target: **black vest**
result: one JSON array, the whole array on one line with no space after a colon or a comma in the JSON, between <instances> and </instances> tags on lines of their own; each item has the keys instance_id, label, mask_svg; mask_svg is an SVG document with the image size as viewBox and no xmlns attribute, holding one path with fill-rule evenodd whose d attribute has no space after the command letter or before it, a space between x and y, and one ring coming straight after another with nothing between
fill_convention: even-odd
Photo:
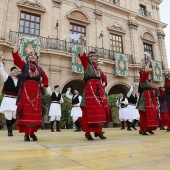
<instances>
[{"instance_id":1,"label":"black vest","mask_svg":"<svg viewBox=\"0 0 170 170\"><path fill-rule=\"evenodd\" d=\"M7 80L4 82L3 93L6 94L10 94L10 92L14 94L12 95L17 95L20 87L21 82L18 78L17 86L15 86L14 82L11 76L8 76Z\"/></svg>"},{"instance_id":2,"label":"black vest","mask_svg":"<svg viewBox=\"0 0 170 170\"><path fill-rule=\"evenodd\" d=\"M120 100L120 97L118 100L119 103L122 101L125 101L125 97L124 96L122 100ZM121 103L121 108L127 107L125 104Z\"/></svg>"},{"instance_id":3,"label":"black vest","mask_svg":"<svg viewBox=\"0 0 170 170\"><path fill-rule=\"evenodd\" d=\"M72 101L72 105L80 103L79 102L79 95L77 95L74 99L74 97L73 95Z\"/></svg>"},{"instance_id":4,"label":"black vest","mask_svg":"<svg viewBox=\"0 0 170 170\"><path fill-rule=\"evenodd\" d=\"M137 102L137 98L138 98L135 93L135 97L131 94L132 95L128 98L128 102L132 104L136 104Z\"/></svg>"},{"instance_id":5,"label":"black vest","mask_svg":"<svg viewBox=\"0 0 170 170\"><path fill-rule=\"evenodd\" d=\"M52 101L58 101L58 103L61 99L61 94L59 93L57 97L55 92L53 92L51 98Z\"/></svg>"}]
</instances>

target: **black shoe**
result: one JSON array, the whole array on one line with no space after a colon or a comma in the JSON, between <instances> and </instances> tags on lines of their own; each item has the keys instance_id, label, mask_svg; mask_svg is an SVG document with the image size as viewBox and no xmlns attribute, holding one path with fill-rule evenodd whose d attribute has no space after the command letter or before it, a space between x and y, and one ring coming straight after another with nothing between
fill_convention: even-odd
<instances>
[{"instance_id":1,"label":"black shoe","mask_svg":"<svg viewBox=\"0 0 170 170\"><path fill-rule=\"evenodd\" d=\"M107 139L105 138L107 137L103 136L103 133L99 134L98 135L95 131L94 135L95 137L99 137L101 139Z\"/></svg>"},{"instance_id":2,"label":"black shoe","mask_svg":"<svg viewBox=\"0 0 170 170\"><path fill-rule=\"evenodd\" d=\"M34 141L38 141L38 138L34 135L30 135L30 138L34 139L32 140Z\"/></svg>"},{"instance_id":3,"label":"black shoe","mask_svg":"<svg viewBox=\"0 0 170 170\"><path fill-rule=\"evenodd\" d=\"M169 133L170 129L167 129L167 133L168 131Z\"/></svg>"},{"instance_id":4,"label":"black shoe","mask_svg":"<svg viewBox=\"0 0 170 170\"><path fill-rule=\"evenodd\" d=\"M75 132L81 132L81 129L77 129L75 130L73 131Z\"/></svg>"},{"instance_id":5,"label":"black shoe","mask_svg":"<svg viewBox=\"0 0 170 170\"><path fill-rule=\"evenodd\" d=\"M145 132L147 132L151 134L156 134L150 130L146 130Z\"/></svg>"},{"instance_id":6,"label":"black shoe","mask_svg":"<svg viewBox=\"0 0 170 170\"><path fill-rule=\"evenodd\" d=\"M91 135L87 135L89 136L85 135L88 141L89 140L94 140Z\"/></svg>"},{"instance_id":7,"label":"black shoe","mask_svg":"<svg viewBox=\"0 0 170 170\"><path fill-rule=\"evenodd\" d=\"M103 135L105 132L102 131Z\"/></svg>"},{"instance_id":8,"label":"black shoe","mask_svg":"<svg viewBox=\"0 0 170 170\"><path fill-rule=\"evenodd\" d=\"M131 127L135 130L138 130L134 127Z\"/></svg>"},{"instance_id":9,"label":"black shoe","mask_svg":"<svg viewBox=\"0 0 170 170\"><path fill-rule=\"evenodd\" d=\"M13 136L13 133L12 132L8 132L8 136Z\"/></svg>"},{"instance_id":10,"label":"black shoe","mask_svg":"<svg viewBox=\"0 0 170 170\"><path fill-rule=\"evenodd\" d=\"M51 129L51 132L54 132L54 129Z\"/></svg>"},{"instance_id":11,"label":"black shoe","mask_svg":"<svg viewBox=\"0 0 170 170\"><path fill-rule=\"evenodd\" d=\"M149 135L145 132L143 132L139 131L139 134L144 135Z\"/></svg>"},{"instance_id":12,"label":"black shoe","mask_svg":"<svg viewBox=\"0 0 170 170\"><path fill-rule=\"evenodd\" d=\"M56 132L61 132L61 130L57 129Z\"/></svg>"},{"instance_id":13,"label":"black shoe","mask_svg":"<svg viewBox=\"0 0 170 170\"><path fill-rule=\"evenodd\" d=\"M163 127L164 128L160 128L160 130L168 130L166 129Z\"/></svg>"},{"instance_id":14,"label":"black shoe","mask_svg":"<svg viewBox=\"0 0 170 170\"><path fill-rule=\"evenodd\" d=\"M145 132L140 133L143 135L149 135Z\"/></svg>"},{"instance_id":15,"label":"black shoe","mask_svg":"<svg viewBox=\"0 0 170 170\"><path fill-rule=\"evenodd\" d=\"M127 128L127 131L132 131L132 129L131 128Z\"/></svg>"},{"instance_id":16,"label":"black shoe","mask_svg":"<svg viewBox=\"0 0 170 170\"><path fill-rule=\"evenodd\" d=\"M31 141L30 140L29 136L24 136L24 141L29 142L27 141Z\"/></svg>"},{"instance_id":17,"label":"black shoe","mask_svg":"<svg viewBox=\"0 0 170 170\"><path fill-rule=\"evenodd\" d=\"M121 130L124 130L126 128L122 127Z\"/></svg>"}]
</instances>

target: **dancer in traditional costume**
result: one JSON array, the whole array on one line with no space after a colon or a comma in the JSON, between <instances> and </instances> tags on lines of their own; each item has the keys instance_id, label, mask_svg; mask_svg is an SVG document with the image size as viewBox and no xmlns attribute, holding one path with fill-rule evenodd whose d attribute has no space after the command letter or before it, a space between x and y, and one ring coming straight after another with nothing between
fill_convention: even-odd
<instances>
[{"instance_id":1,"label":"dancer in traditional costume","mask_svg":"<svg viewBox=\"0 0 170 170\"><path fill-rule=\"evenodd\" d=\"M94 140L91 135L90 132L95 132L95 137L98 137L102 139L106 139L102 132L102 128L104 124L111 120L111 113L109 105L104 92L104 89L107 85L107 80L105 75L102 71L98 66L98 56L96 52L94 51L90 51L87 57L84 51L84 46L85 40L82 34L81 36L81 50L79 55L79 59L80 59L84 69L84 79L85 83L84 92L82 98L81 106L82 112L82 130L87 133L85 133L85 137L89 140Z\"/></svg>"},{"instance_id":2,"label":"dancer in traditional costume","mask_svg":"<svg viewBox=\"0 0 170 170\"><path fill-rule=\"evenodd\" d=\"M77 130L76 128L75 132L80 132L81 130L81 123L82 111L80 107L81 102L82 98L79 94L79 90L77 89L74 90L74 95L70 95L71 88L68 88L66 93L66 97L72 100L72 108L70 117L71 115L73 122L74 125L75 123Z\"/></svg>"},{"instance_id":3,"label":"dancer in traditional costume","mask_svg":"<svg viewBox=\"0 0 170 170\"><path fill-rule=\"evenodd\" d=\"M0 56L0 74L3 78L4 83L3 92L4 96L0 107L0 112L4 114L6 120L6 124L8 131L8 136L13 136L12 128L14 123L16 122L16 108L17 110L16 100L19 88L21 83L18 79L17 76L18 72L16 67L13 67L9 70L11 71L9 77L8 74L5 72L2 61L2 56Z\"/></svg>"},{"instance_id":4,"label":"dancer in traditional costume","mask_svg":"<svg viewBox=\"0 0 170 170\"><path fill-rule=\"evenodd\" d=\"M139 120L139 112L137 108L136 110L136 108L138 97L135 93L135 89L134 91L136 84L135 84L132 86L131 87L128 93L127 92L128 104L128 108L127 106L128 111L128 115L130 120L132 120L132 122L131 127L135 130L137 130L135 126L136 124Z\"/></svg>"},{"instance_id":5,"label":"dancer in traditional costume","mask_svg":"<svg viewBox=\"0 0 170 170\"><path fill-rule=\"evenodd\" d=\"M49 113L51 124L51 132L54 132L54 127L53 129L55 119L56 121L56 130L57 132L61 132L60 128L59 130L61 115L61 103L63 103L63 99L58 85L54 86L54 91L51 96L51 102L52 100L50 107Z\"/></svg>"},{"instance_id":6,"label":"dancer in traditional costume","mask_svg":"<svg viewBox=\"0 0 170 170\"><path fill-rule=\"evenodd\" d=\"M140 72L139 94L140 92L140 94L137 106L138 109L140 114L140 129L139 134L145 135L149 135L145 132L150 132L148 133L153 134L155 133L151 130L156 130L156 128L158 125L159 108L157 102L155 89L153 85L151 80L147 77L149 77L149 66L151 62L151 58L148 58L148 62L145 68L141 68L139 74Z\"/></svg>"},{"instance_id":7,"label":"dancer in traditional costume","mask_svg":"<svg viewBox=\"0 0 170 170\"><path fill-rule=\"evenodd\" d=\"M159 98L160 112L160 130L166 130L165 127L166 126L168 126L168 115L167 100L166 91L164 87L160 87L159 89L160 93Z\"/></svg>"},{"instance_id":8,"label":"dancer in traditional costume","mask_svg":"<svg viewBox=\"0 0 170 170\"><path fill-rule=\"evenodd\" d=\"M18 44L19 43L17 42L14 49L12 53L14 60L14 64L19 67L22 71L22 75L23 81L19 91L18 102L17 115L18 113L18 124L19 132L23 132L25 133L24 140L29 142L32 137L33 141L37 141L39 139L35 136L35 132L42 126L42 101L40 88L43 87L48 87L48 78L46 74L42 69L42 68L38 66L38 57L37 53L34 52L36 51L31 51L26 58L26 62L24 62L21 58L18 53ZM18 41L21 41L25 38L19 38L19 40Z\"/></svg>"},{"instance_id":9,"label":"dancer in traditional costume","mask_svg":"<svg viewBox=\"0 0 170 170\"><path fill-rule=\"evenodd\" d=\"M167 130L169 133L170 129L170 72L166 74L165 77L165 87L166 91L167 101L168 115L168 125Z\"/></svg>"},{"instance_id":10,"label":"dancer in traditional costume","mask_svg":"<svg viewBox=\"0 0 170 170\"><path fill-rule=\"evenodd\" d=\"M129 118L128 113L127 104L128 106L128 101L126 97L124 97L123 93L121 93L119 94L119 98L116 103L116 104L119 108L119 119L121 123L122 128L121 126L122 131L124 129L125 129L124 121L125 122L127 123L127 130L130 131L131 131L131 127L130 129L131 126L132 118Z\"/></svg>"}]
</instances>

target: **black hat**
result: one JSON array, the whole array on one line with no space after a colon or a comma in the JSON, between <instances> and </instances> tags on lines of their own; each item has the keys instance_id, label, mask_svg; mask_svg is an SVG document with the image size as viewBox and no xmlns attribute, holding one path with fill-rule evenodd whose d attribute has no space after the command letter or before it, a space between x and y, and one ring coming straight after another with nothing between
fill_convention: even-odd
<instances>
[{"instance_id":1,"label":"black hat","mask_svg":"<svg viewBox=\"0 0 170 170\"><path fill-rule=\"evenodd\" d=\"M79 92L81 91L78 89L73 89L76 90Z\"/></svg>"},{"instance_id":2,"label":"black hat","mask_svg":"<svg viewBox=\"0 0 170 170\"><path fill-rule=\"evenodd\" d=\"M55 87L54 85L54 88L58 88L59 86L60 85L56 85Z\"/></svg>"},{"instance_id":3,"label":"black hat","mask_svg":"<svg viewBox=\"0 0 170 170\"><path fill-rule=\"evenodd\" d=\"M17 69L15 66L10 69L11 73L14 69Z\"/></svg>"}]
</instances>

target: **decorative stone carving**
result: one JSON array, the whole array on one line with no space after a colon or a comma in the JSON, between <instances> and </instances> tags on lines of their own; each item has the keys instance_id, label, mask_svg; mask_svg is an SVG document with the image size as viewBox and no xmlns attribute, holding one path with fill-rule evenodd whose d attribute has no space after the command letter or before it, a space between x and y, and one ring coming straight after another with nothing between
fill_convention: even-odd
<instances>
[{"instance_id":1,"label":"decorative stone carving","mask_svg":"<svg viewBox=\"0 0 170 170\"><path fill-rule=\"evenodd\" d=\"M62 4L62 0L52 0L54 4L54 6L60 8L61 4Z\"/></svg>"},{"instance_id":2,"label":"decorative stone carving","mask_svg":"<svg viewBox=\"0 0 170 170\"><path fill-rule=\"evenodd\" d=\"M85 20L88 20L88 18L82 13L78 11L73 11L70 15L73 17Z\"/></svg>"},{"instance_id":3,"label":"decorative stone carving","mask_svg":"<svg viewBox=\"0 0 170 170\"><path fill-rule=\"evenodd\" d=\"M152 42L156 42L154 37L150 32L146 32L142 35L142 39Z\"/></svg>"},{"instance_id":4,"label":"decorative stone carving","mask_svg":"<svg viewBox=\"0 0 170 170\"><path fill-rule=\"evenodd\" d=\"M137 30L138 24L137 22L133 20L129 20L129 24L128 22L129 26L130 27L128 28L133 29Z\"/></svg>"},{"instance_id":5,"label":"decorative stone carving","mask_svg":"<svg viewBox=\"0 0 170 170\"><path fill-rule=\"evenodd\" d=\"M97 19L101 20L102 18L103 12L100 10L96 9L94 13L95 13L96 17L96 19Z\"/></svg>"},{"instance_id":6,"label":"decorative stone carving","mask_svg":"<svg viewBox=\"0 0 170 170\"><path fill-rule=\"evenodd\" d=\"M115 31L120 33L125 34L126 32L122 26L120 26L116 21L114 24L108 27L107 26L108 30Z\"/></svg>"},{"instance_id":7,"label":"decorative stone carving","mask_svg":"<svg viewBox=\"0 0 170 170\"><path fill-rule=\"evenodd\" d=\"M143 38L148 39L154 40L154 39L151 34L147 33L146 32L143 36Z\"/></svg>"},{"instance_id":8,"label":"decorative stone carving","mask_svg":"<svg viewBox=\"0 0 170 170\"><path fill-rule=\"evenodd\" d=\"M22 0L18 2L17 5L18 6L21 8L25 8L33 10L37 12L43 13L47 10L38 2L36 1L38 0L26 0L24 1Z\"/></svg>"},{"instance_id":9,"label":"decorative stone carving","mask_svg":"<svg viewBox=\"0 0 170 170\"><path fill-rule=\"evenodd\" d=\"M160 11L158 10L160 9L158 5L156 6L156 10Z\"/></svg>"},{"instance_id":10,"label":"decorative stone carving","mask_svg":"<svg viewBox=\"0 0 170 170\"><path fill-rule=\"evenodd\" d=\"M82 12L84 11L77 9L73 9L75 10L70 11L68 15L67 14L67 18L74 20L81 21L79 22L84 22L89 24L90 22L90 20L88 16L86 16L88 15L84 13L86 12Z\"/></svg>"},{"instance_id":11,"label":"decorative stone carving","mask_svg":"<svg viewBox=\"0 0 170 170\"><path fill-rule=\"evenodd\" d=\"M159 39L164 39L165 38L165 34L164 31L159 31L157 32L158 38Z\"/></svg>"}]
</instances>

